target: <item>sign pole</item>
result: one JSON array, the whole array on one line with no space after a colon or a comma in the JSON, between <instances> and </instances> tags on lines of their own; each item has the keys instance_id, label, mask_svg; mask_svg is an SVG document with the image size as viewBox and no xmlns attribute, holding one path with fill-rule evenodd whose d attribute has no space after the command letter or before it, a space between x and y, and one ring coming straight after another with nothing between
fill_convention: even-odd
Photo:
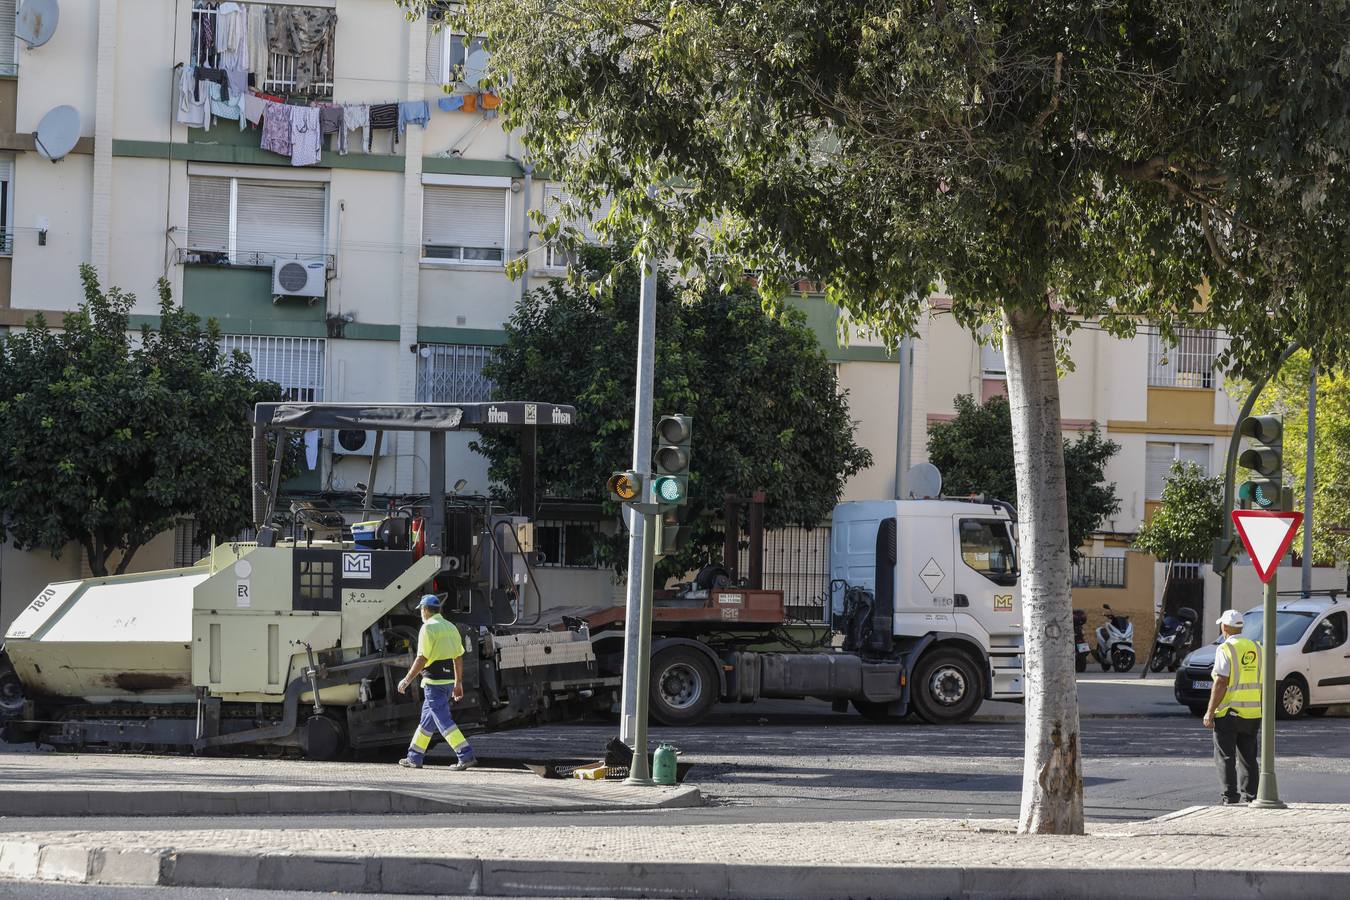
<instances>
[{"instance_id":1,"label":"sign pole","mask_svg":"<svg viewBox=\"0 0 1350 900\"><path fill-rule=\"evenodd\" d=\"M1276 626L1277 576L1272 569L1271 576L1264 586L1262 658L1262 713L1260 735L1260 772L1257 796L1249 805L1258 808L1282 809L1287 805L1279 800L1275 764L1275 730L1277 694L1275 673L1276 669L1277 633Z\"/></svg>"},{"instance_id":2,"label":"sign pole","mask_svg":"<svg viewBox=\"0 0 1350 900\"><path fill-rule=\"evenodd\" d=\"M626 784L648 786L654 784L650 772L647 746L653 610L653 592L656 537L661 529L659 513L639 513L635 508L634 516L641 519L646 537L641 546L640 599L638 616L634 616L631 606L628 611L628 621L637 620L637 651L632 744L633 756Z\"/></svg>"}]
</instances>

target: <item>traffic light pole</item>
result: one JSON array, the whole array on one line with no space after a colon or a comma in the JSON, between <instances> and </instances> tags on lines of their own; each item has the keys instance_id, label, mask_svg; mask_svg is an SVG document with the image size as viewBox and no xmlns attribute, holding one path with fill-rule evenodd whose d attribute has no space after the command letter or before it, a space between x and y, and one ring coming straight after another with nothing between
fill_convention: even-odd
<instances>
[{"instance_id":1,"label":"traffic light pole","mask_svg":"<svg viewBox=\"0 0 1350 900\"><path fill-rule=\"evenodd\" d=\"M1261 645L1262 699L1260 741L1261 758L1257 797L1249 804L1253 807L1279 809L1287 806L1279 800L1275 764L1275 729L1277 696L1275 675L1276 671L1277 631L1276 626L1277 576L1273 570L1270 579L1265 585L1264 591L1262 640ZM1230 677L1236 678L1239 673L1233 672Z\"/></svg>"},{"instance_id":2,"label":"traffic light pole","mask_svg":"<svg viewBox=\"0 0 1350 900\"><path fill-rule=\"evenodd\" d=\"M642 562L652 546L654 538L647 528L649 518L627 507L624 513L628 520L630 532L623 664L620 715L620 740L631 747L635 746L638 696L639 665L647 658L639 647L643 633L638 615L632 614L642 606L641 572L647 571ZM644 256L641 261L643 278L641 282L632 469L643 475L650 471L652 439L657 278L655 261ZM647 643L650 644L650 621L645 631Z\"/></svg>"},{"instance_id":3,"label":"traffic light pole","mask_svg":"<svg viewBox=\"0 0 1350 900\"><path fill-rule=\"evenodd\" d=\"M639 595L638 616L632 614L633 606L628 609L627 622L637 622L635 698L632 741L633 757L626 783L632 785L653 785L647 752L648 738L648 716L653 610L653 595L656 533L660 526L660 513L640 513L635 510L633 516L643 522L643 533L648 536L642 543L639 577ZM625 686L629 683L625 669Z\"/></svg>"}]
</instances>

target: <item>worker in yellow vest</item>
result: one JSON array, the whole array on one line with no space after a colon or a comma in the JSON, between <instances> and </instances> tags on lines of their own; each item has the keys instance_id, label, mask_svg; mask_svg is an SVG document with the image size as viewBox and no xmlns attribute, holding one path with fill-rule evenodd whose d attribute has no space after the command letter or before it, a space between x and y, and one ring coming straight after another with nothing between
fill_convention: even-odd
<instances>
[{"instance_id":1,"label":"worker in yellow vest","mask_svg":"<svg viewBox=\"0 0 1350 900\"><path fill-rule=\"evenodd\" d=\"M1212 674L1214 681L1208 708L1203 720L1205 727L1213 730L1214 754L1223 790L1222 803L1227 805L1251 801L1256 795L1259 776L1257 751L1262 712L1261 705L1261 666L1259 645L1251 639L1242 637L1243 615L1235 610L1228 610L1217 620L1225 639L1217 648ZM1238 768L1243 776L1239 795Z\"/></svg>"},{"instance_id":2,"label":"worker in yellow vest","mask_svg":"<svg viewBox=\"0 0 1350 900\"><path fill-rule=\"evenodd\" d=\"M421 768L432 739L439 732L457 755L457 761L451 768L460 772L477 764L473 749L453 719L450 704L463 698L463 642L457 626L441 617L441 600L435 594L426 594L419 603L423 624L419 633L416 659L398 688L400 694L406 693L417 677L421 674L424 699L420 723L413 736L406 757L398 761L400 765L410 768Z\"/></svg>"}]
</instances>

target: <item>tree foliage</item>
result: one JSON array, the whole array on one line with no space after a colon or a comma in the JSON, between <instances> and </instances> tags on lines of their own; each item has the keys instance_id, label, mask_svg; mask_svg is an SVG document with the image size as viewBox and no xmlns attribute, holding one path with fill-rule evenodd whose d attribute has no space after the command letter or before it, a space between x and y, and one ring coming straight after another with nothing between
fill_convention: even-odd
<instances>
[{"instance_id":1,"label":"tree foliage","mask_svg":"<svg viewBox=\"0 0 1350 900\"><path fill-rule=\"evenodd\" d=\"M1314 484L1313 547L1314 560L1331 562L1350 559L1350 375L1319 370L1317 399ZM1284 469L1292 486L1297 508L1306 510L1304 496L1306 463L1309 356L1305 351L1294 355L1264 389L1254 409L1256 414L1279 414L1283 416ZM1237 478L1241 481L1243 470L1239 468ZM1301 543L1294 550L1301 552Z\"/></svg>"},{"instance_id":2,"label":"tree foliage","mask_svg":"<svg viewBox=\"0 0 1350 900\"><path fill-rule=\"evenodd\" d=\"M1212 551L1212 543L1221 535L1223 524L1223 480L1221 476L1208 477L1196 463L1175 461L1165 481L1160 505L1149 520L1140 528L1134 543L1135 550L1151 554L1162 562L1208 560Z\"/></svg>"},{"instance_id":3,"label":"tree foliage","mask_svg":"<svg viewBox=\"0 0 1350 900\"><path fill-rule=\"evenodd\" d=\"M694 303L680 302L666 272L658 277L657 337L653 409L655 414L684 413L694 416L690 498L687 514L693 537L687 550L666 562L665 571L679 573L720 554L723 538L720 515L726 493L747 496L759 488L767 492L766 527L792 524L813 527L829 517L847 479L871 463L870 453L856 445L846 397L816 339L798 312L769 317L748 291L707 292ZM630 466L639 291L636 265L621 266L608 291L592 291L579 282L554 282L523 297L506 328L506 341L485 368L501 399L533 398L577 405L578 427L540 432L537 477L545 495L608 502L604 485L610 473ZM519 449L514 434L485 431L476 444L489 459L492 480L508 492L518 483ZM610 253L597 250L584 255L590 262L580 275L610 271ZM621 539L615 537L600 548L604 562L622 564Z\"/></svg>"},{"instance_id":4,"label":"tree foliage","mask_svg":"<svg viewBox=\"0 0 1350 900\"><path fill-rule=\"evenodd\" d=\"M928 458L943 474L944 493L955 495L978 493L989 497L1016 501L1011 415L1007 398L996 395L980 405L968 394L955 397L956 418L929 426ZM1085 541L1120 509L1120 500L1115 493L1115 484L1105 481L1105 466L1120 448L1115 442L1103 438L1095 423L1089 431L1079 434L1074 440L1064 439L1064 463L1068 490L1069 546L1075 561Z\"/></svg>"},{"instance_id":5,"label":"tree foliage","mask_svg":"<svg viewBox=\"0 0 1350 900\"><path fill-rule=\"evenodd\" d=\"M115 287L103 291L91 266L81 267L84 301L77 310L65 314L59 331L51 329L41 314L0 343L0 528L21 549L43 549L58 557L72 540L83 547L94 575L107 574L111 555L121 553L114 573L124 572L141 546L173 525L176 516L195 516L200 534L233 535L250 522L249 430L245 419L253 402L281 399L278 385L254 379L246 356L221 352L219 328L174 305L166 281L159 282L160 329L130 333L129 315L136 298Z\"/></svg>"}]
</instances>

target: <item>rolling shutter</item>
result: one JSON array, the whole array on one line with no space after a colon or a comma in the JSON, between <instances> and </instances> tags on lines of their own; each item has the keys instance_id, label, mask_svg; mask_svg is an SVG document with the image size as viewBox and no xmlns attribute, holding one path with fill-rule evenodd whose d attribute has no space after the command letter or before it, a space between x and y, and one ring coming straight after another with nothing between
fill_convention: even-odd
<instances>
[{"instance_id":1,"label":"rolling shutter","mask_svg":"<svg viewBox=\"0 0 1350 900\"><path fill-rule=\"evenodd\" d=\"M17 65L15 31L16 19L16 0L0 0L0 75L12 75L17 73Z\"/></svg>"},{"instance_id":2,"label":"rolling shutter","mask_svg":"<svg viewBox=\"0 0 1350 900\"><path fill-rule=\"evenodd\" d=\"M189 180L188 203L188 249L193 250L227 252L229 248L230 194L231 180L227 178L191 176Z\"/></svg>"},{"instance_id":3,"label":"rolling shutter","mask_svg":"<svg viewBox=\"0 0 1350 900\"><path fill-rule=\"evenodd\" d=\"M326 189L322 184L301 184L278 182L241 182L237 186L236 259L243 263L265 263L274 258L305 258L322 256L325 252Z\"/></svg>"},{"instance_id":4,"label":"rolling shutter","mask_svg":"<svg viewBox=\"0 0 1350 900\"><path fill-rule=\"evenodd\" d=\"M447 34L444 29L431 30L431 23L428 22L426 60L426 82L433 84L444 84L444 51Z\"/></svg>"},{"instance_id":5,"label":"rolling shutter","mask_svg":"<svg viewBox=\"0 0 1350 900\"><path fill-rule=\"evenodd\" d=\"M428 185L424 187L424 207L423 244L429 246L449 246L504 249L505 239L507 190L494 188L472 188Z\"/></svg>"}]
</instances>

